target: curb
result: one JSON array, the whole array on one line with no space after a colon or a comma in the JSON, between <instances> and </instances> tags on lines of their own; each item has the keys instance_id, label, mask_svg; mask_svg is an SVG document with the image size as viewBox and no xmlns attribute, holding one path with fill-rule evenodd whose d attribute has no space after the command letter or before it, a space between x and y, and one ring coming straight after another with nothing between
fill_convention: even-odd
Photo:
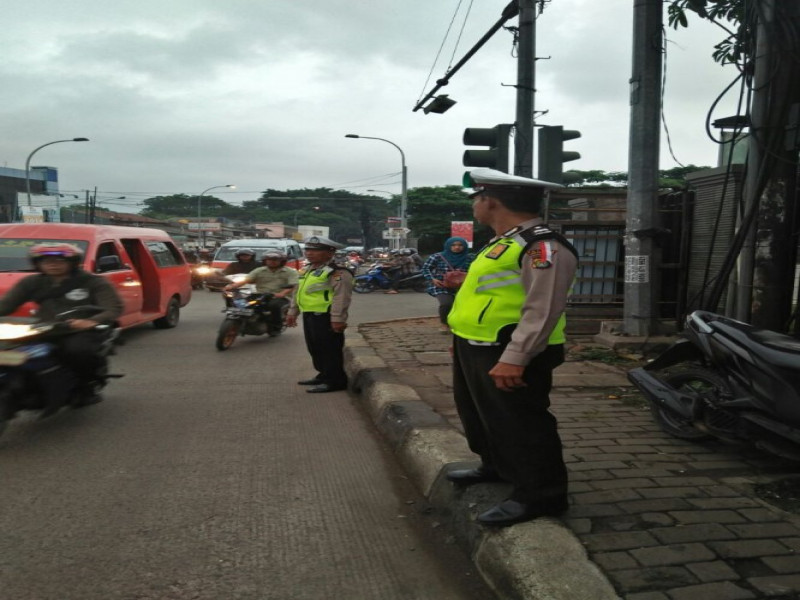
<instances>
[{"instance_id":1,"label":"curb","mask_svg":"<svg viewBox=\"0 0 800 600\"><path fill-rule=\"evenodd\" d=\"M460 490L445 479L446 466L455 463L475 463L477 457L469 450L464 436L423 401L412 387L396 383L392 371L358 332L348 331L344 352L346 369L351 382L351 387L379 431L392 448L411 481L445 519L457 540L463 545L485 581L501 598L512 600L619 600L614 588L595 563L591 562L585 549L573 532L556 519L544 518L497 530L483 528L474 521L479 506L502 500L498 486L474 486Z\"/></svg>"}]
</instances>

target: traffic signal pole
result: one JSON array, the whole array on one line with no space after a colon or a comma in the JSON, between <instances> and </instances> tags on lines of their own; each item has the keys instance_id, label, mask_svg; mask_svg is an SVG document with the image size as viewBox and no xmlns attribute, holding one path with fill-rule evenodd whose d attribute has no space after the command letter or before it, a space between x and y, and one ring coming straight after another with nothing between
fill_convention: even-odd
<instances>
[{"instance_id":1,"label":"traffic signal pole","mask_svg":"<svg viewBox=\"0 0 800 600\"><path fill-rule=\"evenodd\" d=\"M514 150L514 166L513 173L518 176L533 177L535 109L536 18L535 11L535 0L519 0L519 26L516 99L516 130Z\"/></svg>"},{"instance_id":2,"label":"traffic signal pole","mask_svg":"<svg viewBox=\"0 0 800 600\"><path fill-rule=\"evenodd\" d=\"M658 319L657 300L659 292L659 264L653 232L657 226L657 213L660 128L659 123L662 73L663 27L662 0L638 0L634 5L632 76L630 80L629 175L625 244L624 300L623 323L624 333L631 336L650 336L658 333Z\"/></svg>"}]
</instances>

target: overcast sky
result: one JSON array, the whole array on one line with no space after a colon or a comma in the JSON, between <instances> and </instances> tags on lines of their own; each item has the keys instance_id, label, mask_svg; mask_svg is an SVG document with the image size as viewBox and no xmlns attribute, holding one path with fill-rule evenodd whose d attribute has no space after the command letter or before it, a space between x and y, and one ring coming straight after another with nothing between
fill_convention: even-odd
<instances>
[{"instance_id":1,"label":"overcast sky","mask_svg":"<svg viewBox=\"0 0 800 600\"><path fill-rule=\"evenodd\" d=\"M441 91L459 102L444 115L411 112L417 101L498 19L509 0L474 0L465 23L468 0L464 0L436 67L434 62L459 0L93 0L4 0L0 69L0 166L22 169L31 150L52 140L86 136L91 142L55 144L37 152L31 164L58 167L61 191L80 194L96 187L100 199L126 195L126 201L104 205L136 211L146 197L179 193L196 194L214 185L236 184L236 193L216 189L209 193L233 203L259 198L261 190L324 187L363 193L370 189L400 192L400 153L381 141L345 139L347 133L390 139L405 151L409 187L460 184L463 129L514 121L516 65L510 33L502 29ZM568 166L579 169L627 170L628 110L633 0L551 0L537 22L537 56L550 58L537 63L536 110L548 111L537 123L581 130L583 137L567 144L583 156ZM718 29L695 19L689 30L668 31L665 113L675 155L683 164L715 165L717 148L705 135L705 118L715 98L735 76L733 69L720 67L711 60L712 46L722 38ZM677 166L666 149L666 136L662 133L662 169ZM733 114L733 98L716 110L715 118ZM463 25L459 47L453 45Z\"/></svg>"}]
</instances>

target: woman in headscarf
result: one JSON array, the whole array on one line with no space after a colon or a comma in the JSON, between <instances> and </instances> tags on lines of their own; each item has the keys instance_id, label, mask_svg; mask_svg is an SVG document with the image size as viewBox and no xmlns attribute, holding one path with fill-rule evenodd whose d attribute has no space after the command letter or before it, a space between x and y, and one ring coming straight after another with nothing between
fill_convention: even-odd
<instances>
[{"instance_id":1,"label":"woman in headscarf","mask_svg":"<svg viewBox=\"0 0 800 600\"><path fill-rule=\"evenodd\" d=\"M447 324L447 316L453 304L457 288L447 286L445 280L447 273L455 271L466 272L475 256L468 252L468 242L462 237L451 237L445 241L443 251L430 255L421 268L421 272L428 281L428 293L437 299L439 306L438 311L441 323L441 329L444 333L449 331Z\"/></svg>"}]
</instances>

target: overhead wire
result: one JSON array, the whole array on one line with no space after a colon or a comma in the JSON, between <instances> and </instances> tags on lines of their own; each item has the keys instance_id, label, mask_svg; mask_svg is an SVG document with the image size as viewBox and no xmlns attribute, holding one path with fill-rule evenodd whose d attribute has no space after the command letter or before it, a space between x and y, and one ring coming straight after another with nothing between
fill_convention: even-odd
<instances>
[{"instance_id":1,"label":"overhead wire","mask_svg":"<svg viewBox=\"0 0 800 600\"><path fill-rule=\"evenodd\" d=\"M446 43L453 25L460 9L463 0L458 0L458 3L443 38L435 57L433 63L417 100L417 103L419 103L424 94L436 66ZM452 64L452 57L451 62Z\"/></svg>"}]
</instances>

